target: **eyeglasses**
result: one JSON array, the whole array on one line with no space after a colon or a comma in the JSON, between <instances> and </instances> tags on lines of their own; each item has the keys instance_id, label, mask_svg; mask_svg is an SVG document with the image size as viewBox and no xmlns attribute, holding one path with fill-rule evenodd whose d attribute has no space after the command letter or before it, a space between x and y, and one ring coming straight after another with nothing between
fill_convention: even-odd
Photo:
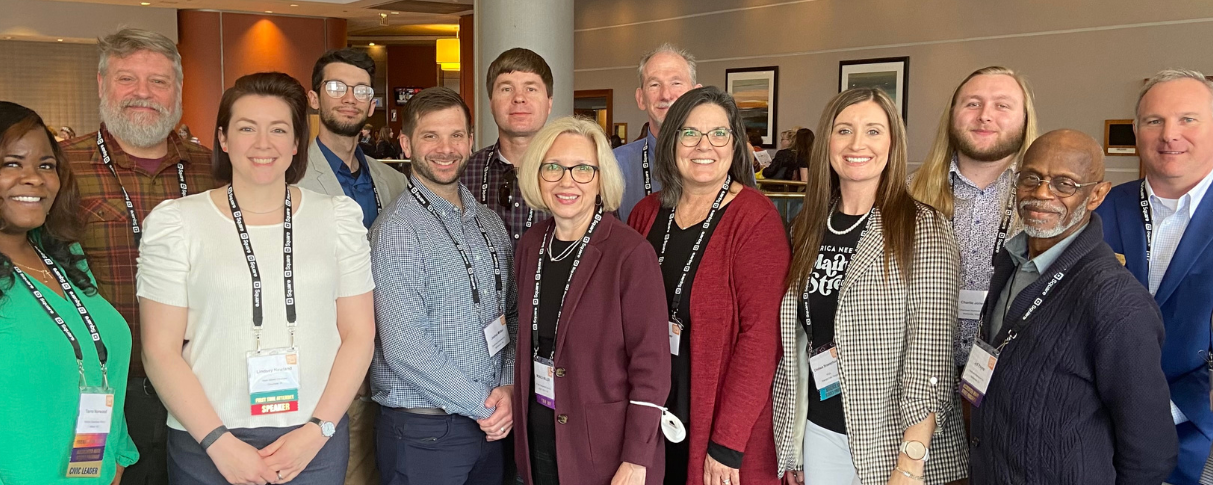
<instances>
[{"instance_id":1,"label":"eyeglasses","mask_svg":"<svg viewBox=\"0 0 1213 485\"><path fill-rule=\"evenodd\" d=\"M1067 197L1074 195L1079 189L1101 183L1100 181L1085 183L1078 183L1067 177L1062 176L1045 179L1034 173L1019 173L1017 180L1017 187L1026 190L1034 190L1043 183L1047 183L1052 193L1058 196Z\"/></svg>"},{"instance_id":2,"label":"eyeglasses","mask_svg":"<svg viewBox=\"0 0 1213 485\"><path fill-rule=\"evenodd\" d=\"M324 91L331 97L337 99L344 97L350 87L342 81L336 80L328 80L324 82ZM371 86L363 84L353 86L353 93L356 100L364 102L371 100L374 95L374 91Z\"/></svg>"},{"instance_id":3,"label":"eyeglasses","mask_svg":"<svg viewBox=\"0 0 1213 485\"><path fill-rule=\"evenodd\" d=\"M540 176L545 181L554 183L562 180L566 171L570 173L573 181L582 184L590 183L595 177L599 167L586 164L580 164L570 167L565 167L557 163L546 163L541 165L539 170Z\"/></svg>"},{"instance_id":4,"label":"eyeglasses","mask_svg":"<svg viewBox=\"0 0 1213 485\"><path fill-rule=\"evenodd\" d=\"M515 167L512 165L506 164L506 170L502 177L502 182L498 188L498 204L502 207L509 207L512 202L516 176Z\"/></svg>"},{"instance_id":5,"label":"eyeglasses","mask_svg":"<svg viewBox=\"0 0 1213 485\"><path fill-rule=\"evenodd\" d=\"M677 135L681 145L688 147L693 147L698 146L702 138L706 136L712 146L719 147L724 147L730 142L732 134L731 130L722 128L711 130L705 133L692 128L682 128Z\"/></svg>"}]
</instances>

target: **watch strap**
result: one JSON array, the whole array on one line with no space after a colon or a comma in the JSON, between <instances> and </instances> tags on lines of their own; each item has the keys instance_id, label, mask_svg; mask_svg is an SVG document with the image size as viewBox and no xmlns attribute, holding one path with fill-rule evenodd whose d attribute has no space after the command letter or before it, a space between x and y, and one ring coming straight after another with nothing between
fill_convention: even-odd
<instances>
[{"instance_id":1,"label":"watch strap","mask_svg":"<svg viewBox=\"0 0 1213 485\"><path fill-rule=\"evenodd\" d=\"M312 416L308 421L317 425L320 429L323 436L327 438L332 436L335 434L335 423L329 422L324 421L317 417ZM326 433L326 424L328 424L334 431L333 433Z\"/></svg>"},{"instance_id":2,"label":"watch strap","mask_svg":"<svg viewBox=\"0 0 1213 485\"><path fill-rule=\"evenodd\" d=\"M225 434L229 432L225 425L220 425L206 435L199 443L204 451L208 449L216 441Z\"/></svg>"}]
</instances>

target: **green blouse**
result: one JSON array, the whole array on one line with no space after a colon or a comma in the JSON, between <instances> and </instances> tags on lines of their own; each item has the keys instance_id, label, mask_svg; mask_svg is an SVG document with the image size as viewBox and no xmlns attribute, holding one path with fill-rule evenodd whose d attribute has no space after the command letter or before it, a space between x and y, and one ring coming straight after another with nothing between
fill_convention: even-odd
<instances>
[{"instance_id":1,"label":"green blouse","mask_svg":"<svg viewBox=\"0 0 1213 485\"><path fill-rule=\"evenodd\" d=\"M0 415L6 424L0 435L0 485L49 484L84 485L112 483L117 464L129 466L137 461L139 454L127 431L123 410L132 342L129 328L123 317L98 293L91 296L73 286L98 327L98 332L108 351L108 381L114 393L114 411L111 430L106 442L101 476L97 478L65 478L75 433L76 417L79 401L79 374L72 345L21 280L13 273L12 280L0 282L3 295L0 299L0 395ZM101 386L102 378L96 348L90 340L88 331L73 304L31 276L31 281L66 323L81 344L87 386ZM78 243L71 248L74 253L82 254ZM84 261L79 264L87 271Z\"/></svg>"}]
</instances>

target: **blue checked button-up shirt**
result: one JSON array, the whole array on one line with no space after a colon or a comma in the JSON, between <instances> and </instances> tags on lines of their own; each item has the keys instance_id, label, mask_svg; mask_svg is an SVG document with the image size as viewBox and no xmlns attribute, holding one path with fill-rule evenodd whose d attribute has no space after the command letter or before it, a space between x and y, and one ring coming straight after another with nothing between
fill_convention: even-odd
<instances>
[{"instance_id":1,"label":"blue checked button-up shirt","mask_svg":"<svg viewBox=\"0 0 1213 485\"><path fill-rule=\"evenodd\" d=\"M1014 197L1015 176L1013 168L1009 168L1000 175L998 179L984 189L980 189L960 172L954 157L949 174L953 181L954 204L953 229L961 254L962 290L988 291L993 272L992 255L1008 197ZM958 329L954 346L955 365L962 367L966 364L970 350L978 333L978 320L958 319ZM1015 234L1015 228L1011 227L1007 236L1008 242Z\"/></svg>"},{"instance_id":2,"label":"blue checked button-up shirt","mask_svg":"<svg viewBox=\"0 0 1213 485\"><path fill-rule=\"evenodd\" d=\"M371 367L372 398L381 405L397 408L436 407L451 413L482 420L494 411L483 405L493 387L512 384L517 331L517 293L513 275L512 241L499 218L488 208L476 202L472 193L461 185L462 213L451 203L433 193L413 178L409 182L417 186L441 216L441 221L406 192L379 217L372 229L372 268L378 289L375 293L377 342ZM491 357L483 330L504 311L511 343ZM492 258L475 222L478 218L498 252L504 288L503 295L497 297ZM475 305L465 265L451 237L460 239L472 260L482 305Z\"/></svg>"}]
</instances>

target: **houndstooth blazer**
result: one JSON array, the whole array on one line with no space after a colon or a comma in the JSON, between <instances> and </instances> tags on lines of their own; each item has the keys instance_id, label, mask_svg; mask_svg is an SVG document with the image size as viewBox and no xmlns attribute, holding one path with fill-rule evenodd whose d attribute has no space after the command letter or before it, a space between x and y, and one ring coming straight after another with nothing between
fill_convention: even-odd
<instances>
[{"instance_id":1,"label":"houndstooth blazer","mask_svg":"<svg viewBox=\"0 0 1213 485\"><path fill-rule=\"evenodd\" d=\"M884 269L884 243L880 213L876 209L841 285L835 321L835 339L838 350L844 412L852 459L863 484L885 484L894 469L905 429L936 412L937 427L930 444L930 456L925 469L926 483L941 484L964 478L968 473L968 454L955 384L952 341L956 330L959 281L959 253L948 221L927 206L918 203L911 273L908 285L902 281L902 269L893 261L886 281ZM774 382L774 431L780 472L802 469L804 428L807 420L808 378L807 335L796 319L801 290L792 288L781 303L781 337L784 349Z\"/></svg>"}]
</instances>

